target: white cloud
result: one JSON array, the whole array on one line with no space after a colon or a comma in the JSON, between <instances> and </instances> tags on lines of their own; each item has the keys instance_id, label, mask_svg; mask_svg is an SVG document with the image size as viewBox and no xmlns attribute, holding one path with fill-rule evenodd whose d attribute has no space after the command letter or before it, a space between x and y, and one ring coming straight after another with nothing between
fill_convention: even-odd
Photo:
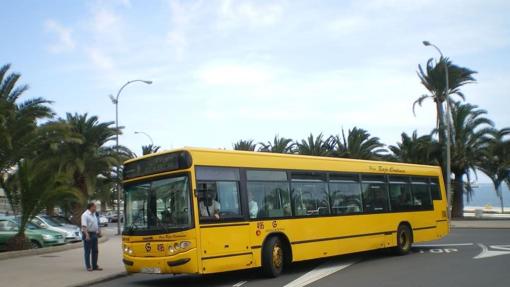
<instances>
[{"instance_id":1,"label":"white cloud","mask_svg":"<svg viewBox=\"0 0 510 287\"><path fill-rule=\"evenodd\" d=\"M343 35L348 34L359 32L369 26L369 22L366 18L359 16L340 16L339 18L334 20L329 24L329 28L335 33L339 33Z\"/></svg>"},{"instance_id":2,"label":"white cloud","mask_svg":"<svg viewBox=\"0 0 510 287\"><path fill-rule=\"evenodd\" d=\"M215 64L211 65L207 65L199 70L196 74L197 78L202 82L209 85L230 85L234 86L245 85L261 85L270 81L273 77L273 72L267 68L261 66L251 65L229 64Z\"/></svg>"},{"instance_id":3,"label":"white cloud","mask_svg":"<svg viewBox=\"0 0 510 287\"><path fill-rule=\"evenodd\" d=\"M113 60L102 51L96 48L90 48L86 50L86 53L89 58L94 66L100 69L110 71L114 68Z\"/></svg>"},{"instance_id":4,"label":"white cloud","mask_svg":"<svg viewBox=\"0 0 510 287\"><path fill-rule=\"evenodd\" d=\"M72 36L72 29L66 27L62 25L56 21L52 19L47 19L44 24L46 32L54 34L55 38L54 42L48 46L49 51L53 53L57 53L66 52L74 49L76 46Z\"/></svg>"},{"instance_id":5,"label":"white cloud","mask_svg":"<svg viewBox=\"0 0 510 287\"><path fill-rule=\"evenodd\" d=\"M266 26L275 24L281 19L283 12L283 2L273 2L261 4L259 1L251 2L253 1L240 1L222 0L219 6L219 25L222 27L234 27L246 24L253 26Z\"/></svg>"}]
</instances>

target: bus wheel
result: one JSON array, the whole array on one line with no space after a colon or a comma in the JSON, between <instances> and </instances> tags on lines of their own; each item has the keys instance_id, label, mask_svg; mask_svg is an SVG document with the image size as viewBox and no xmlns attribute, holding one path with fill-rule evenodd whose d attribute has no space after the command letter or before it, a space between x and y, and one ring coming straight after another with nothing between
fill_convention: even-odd
<instances>
[{"instance_id":1,"label":"bus wheel","mask_svg":"<svg viewBox=\"0 0 510 287\"><path fill-rule=\"evenodd\" d=\"M402 224L398 227L397 234L397 245L394 249L395 253L398 255L404 255L410 252L412 243L412 232L408 224Z\"/></svg>"},{"instance_id":2,"label":"bus wheel","mask_svg":"<svg viewBox=\"0 0 510 287\"><path fill-rule=\"evenodd\" d=\"M279 276L282 272L285 259L284 249L280 238L276 236L271 236L263 246L262 255L262 267L264 272L266 276L273 278Z\"/></svg>"}]
</instances>

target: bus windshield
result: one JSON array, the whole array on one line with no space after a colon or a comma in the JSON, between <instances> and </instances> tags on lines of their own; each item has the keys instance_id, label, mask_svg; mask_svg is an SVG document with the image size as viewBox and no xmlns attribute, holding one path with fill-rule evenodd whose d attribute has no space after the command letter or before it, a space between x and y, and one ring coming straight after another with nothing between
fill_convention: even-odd
<instances>
[{"instance_id":1,"label":"bus windshield","mask_svg":"<svg viewBox=\"0 0 510 287\"><path fill-rule=\"evenodd\" d=\"M125 225L127 233L135 233L136 231L169 232L173 232L191 227L192 221L190 199L189 177L186 175L180 175L129 185L125 187L125 193L126 215Z\"/></svg>"}]
</instances>

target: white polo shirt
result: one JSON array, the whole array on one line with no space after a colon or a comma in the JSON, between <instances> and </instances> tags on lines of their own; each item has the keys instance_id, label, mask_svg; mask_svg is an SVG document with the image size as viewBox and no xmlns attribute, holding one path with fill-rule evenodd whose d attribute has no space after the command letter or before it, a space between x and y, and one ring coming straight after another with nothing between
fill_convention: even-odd
<instances>
[{"instance_id":1,"label":"white polo shirt","mask_svg":"<svg viewBox=\"0 0 510 287\"><path fill-rule=\"evenodd\" d=\"M96 213L92 213L87 209L81 216L81 226L87 228L85 229L89 232L97 232L99 231L98 220L95 214Z\"/></svg>"}]
</instances>

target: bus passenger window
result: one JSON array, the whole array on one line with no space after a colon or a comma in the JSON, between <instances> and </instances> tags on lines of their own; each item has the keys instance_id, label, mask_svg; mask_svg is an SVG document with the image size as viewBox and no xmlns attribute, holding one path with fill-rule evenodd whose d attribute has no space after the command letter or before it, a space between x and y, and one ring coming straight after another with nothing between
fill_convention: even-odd
<instances>
[{"instance_id":1,"label":"bus passenger window","mask_svg":"<svg viewBox=\"0 0 510 287\"><path fill-rule=\"evenodd\" d=\"M358 213L362 211L361 196L361 189L359 181L353 181L335 182L330 179L330 184L329 184L331 200L331 208L333 214L343 214Z\"/></svg>"},{"instance_id":2,"label":"bus passenger window","mask_svg":"<svg viewBox=\"0 0 510 287\"><path fill-rule=\"evenodd\" d=\"M330 215L329 200L326 190L326 186L325 183L300 183L292 182L292 195L294 206L294 214L299 216L300 215Z\"/></svg>"},{"instance_id":3,"label":"bus passenger window","mask_svg":"<svg viewBox=\"0 0 510 287\"><path fill-rule=\"evenodd\" d=\"M435 178L431 178L430 181L430 189L432 200L440 200L442 199L441 192L439 186L439 182L437 177Z\"/></svg>"},{"instance_id":4,"label":"bus passenger window","mask_svg":"<svg viewBox=\"0 0 510 287\"><path fill-rule=\"evenodd\" d=\"M401 183L391 182L389 186L390 199L391 209L393 211L408 211L413 209L413 199L410 188L408 183Z\"/></svg>"},{"instance_id":5,"label":"bus passenger window","mask_svg":"<svg viewBox=\"0 0 510 287\"><path fill-rule=\"evenodd\" d=\"M367 181L363 176L362 192L363 206L363 212L385 212L389 210L388 203L388 194L386 186L386 183L382 182L383 178L377 180L372 182L370 178L374 176L370 176ZM381 176L375 176L379 178Z\"/></svg>"},{"instance_id":6,"label":"bus passenger window","mask_svg":"<svg viewBox=\"0 0 510 287\"><path fill-rule=\"evenodd\" d=\"M415 209L422 210L432 209L432 204L431 195L429 191L429 189L426 183L417 182L413 182L412 185L412 191L414 199L414 203Z\"/></svg>"},{"instance_id":7,"label":"bus passenger window","mask_svg":"<svg viewBox=\"0 0 510 287\"><path fill-rule=\"evenodd\" d=\"M291 214L289 189L287 182L248 182L247 186L248 192L249 210L250 218L274 218L290 216Z\"/></svg>"}]
</instances>

